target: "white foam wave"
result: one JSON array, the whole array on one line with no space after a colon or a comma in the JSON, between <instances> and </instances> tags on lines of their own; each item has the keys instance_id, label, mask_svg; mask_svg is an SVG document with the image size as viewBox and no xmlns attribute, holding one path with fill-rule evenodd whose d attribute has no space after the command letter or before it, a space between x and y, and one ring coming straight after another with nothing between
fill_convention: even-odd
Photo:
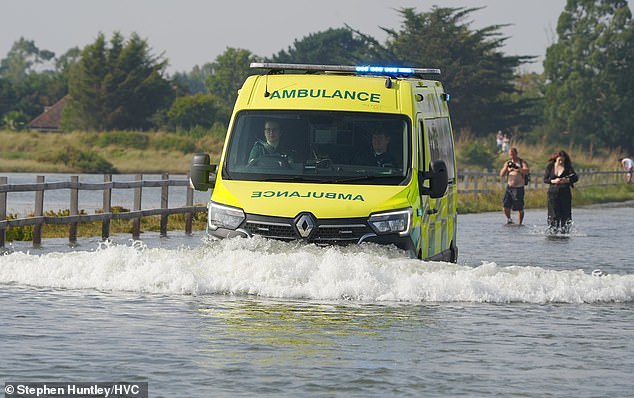
<instances>
[{"instance_id":1,"label":"white foam wave","mask_svg":"<svg viewBox=\"0 0 634 398\"><path fill-rule=\"evenodd\" d=\"M149 248L139 242L129 245L103 244L94 251L79 251L63 253L34 254L18 252L0 256L0 284L24 285L70 289L93 289L109 291L129 291L168 294L217 294L254 295L279 298L342 299L370 301L443 302L519 302L540 303L561 302L565 303L626 302L634 301L634 275L610 275L598 277L580 270L560 271L521 266L501 267L489 261L476 267L438 262L424 262L403 257L400 251L376 245L325 248L253 238L209 242L198 247L173 249Z\"/></svg>"}]
</instances>

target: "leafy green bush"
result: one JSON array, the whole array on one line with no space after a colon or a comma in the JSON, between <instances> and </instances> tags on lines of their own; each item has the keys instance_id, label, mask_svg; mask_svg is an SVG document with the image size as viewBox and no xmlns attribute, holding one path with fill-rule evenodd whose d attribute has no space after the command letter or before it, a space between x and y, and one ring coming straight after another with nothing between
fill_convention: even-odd
<instances>
[{"instance_id":1,"label":"leafy green bush","mask_svg":"<svg viewBox=\"0 0 634 398\"><path fill-rule=\"evenodd\" d=\"M214 96L206 94L199 93L194 95L177 97L172 104L167 113L170 124L177 128L188 130L198 126L205 128L211 127L215 121L218 106Z\"/></svg>"},{"instance_id":2,"label":"leafy green bush","mask_svg":"<svg viewBox=\"0 0 634 398\"><path fill-rule=\"evenodd\" d=\"M116 168L108 161L103 158L95 152L79 152L79 155L75 162L71 164L74 169L78 169L80 172L87 173L98 173L109 174L118 172Z\"/></svg>"},{"instance_id":3,"label":"leafy green bush","mask_svg":"<svg viewBox=\"0 0 634 398\"><path fill-rule=\"evenodd\" d=\"M14 131L22 131L27 127L29 119L30 119L28 115L21 111L10 111L6 113L2 119L2 125L8 129Z\"/></svg>"},{"instance_id":4,"label":"leafy green bush","mask_svg":"<svg viewBox=\"0 0 634 398\"><path fill-rule=\"evenodd\" d=\"M498 155L493 147L478 141L470 141L463 144L457 154L457 160L461 167L475 166L489 169L493 168Z\"/></svg>"},{"instance_id":5,"label":"leafy green bush","mask_svg":"<svg viewBox=\"0 0 634 398\"><path fill-rule=\"evenodd\" d=\"M7 159L27 159L29 158L29 154L28 153L20 152L4 152L6 153L2 153L2 157L6 158Z\"/></svg>"},{"instance_id":6,"label":"leafy green bush","mask_svg":"<svg viewBox=\"0 0 634 398\"><path fill-rule=\"evenodd\" d=\"M177 128L173 131L178 135L185 136L193 138L202 138L211 136L221 138L224 142L224 138L226 135L227 129L227 125L216 121L211 127L207 127L195 126L189 129Z\"/></svg>"},{"instance_id":7,"label":"leafy green bush","mask_svg":"<svg viewBox=\"0 0 634 398\"><path fill-rule=\"evenodd\" d=\"M134 132L114 131L112 132L100 133L94 144L100 147L115 146L119 146L143 150L148 148L150 140L148 135L138 132Z\"/></svg>"},{"instance_id":8,"label":"leafy green bush","mask_svg":"<svg viewBox=\"0 0 634 398\"><path fill-rule=\"evenodd\" d=\"M170 134L168 135L158 135L154 137L150 142L150 148L160 150L177 150L183 153L194 153L197 148L194 139L188 137Z\"/></svg>"},{"instance_id":9,"label":"leafy green bush","mask_svg":"<svg viewBox=\"0 0 634 398\"><path fill-rule=\"evenodd\" d=\"M6 228L6 241L10 242L15 241L28 241L32 240L32 226L20 226L16 227Z\"/></svg>"},{"instance_id":10,"label":"leafy green bush","mask_svg":"<svg viewBox=\"0 0 634 398\"><path fill-rule=\"evenodd\" d=\"M19 226L6 229L6 241L10 242L13 241L27 241L32 240L32 226ZM17 214L8 214L6 218L9 220L18 218Z\"/></svg>"},{"instance_id":11,"label":"leafy green bush","mask_svg":"<svg viewBox=\"0 0 634 398\"><path fill-rule=\"evenodd\" d=\"M116 168L109 162L96 153L91 151L82 151L69 145L65 147L41 154L36 159L38 162L61 163L65 165L70 169L77 172L88 173L102 173L106 174L117 173Z\"/></svg>"}]
</instances>

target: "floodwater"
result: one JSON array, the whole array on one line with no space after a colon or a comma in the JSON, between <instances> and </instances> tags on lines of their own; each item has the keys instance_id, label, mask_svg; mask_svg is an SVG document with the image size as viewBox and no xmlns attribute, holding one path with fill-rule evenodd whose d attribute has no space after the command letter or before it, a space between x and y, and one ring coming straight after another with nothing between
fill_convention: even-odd
<instances>
[{"instance_id":1,"label":"floodwater","mask_svg":"<svg viewBox=\"0 0 634 398\"><path fill-rule=\"evenodd\" d=\"M398 250L371 245L326 248L256 239L205 242L200 232L191 237L174 231L165 239L146 232L139 243L120 235L106 245L95 239L81 239L78 247L70 248L63 239L43 240L43 248L33 249L28 242L11 244L9 253L0 257L0 381L148 381L150 397L227 397L246 396L285 397L423 397L472 396L627 397L634 391L631 371L634 359L634 278L629 227L634 216L634 203L573 209L574 231L567 237L547 237L545 210L526 211L525 226L505 227L502 213L459 215L459 263L424 262L404 257Z\"/></svg>"}]
</instances>

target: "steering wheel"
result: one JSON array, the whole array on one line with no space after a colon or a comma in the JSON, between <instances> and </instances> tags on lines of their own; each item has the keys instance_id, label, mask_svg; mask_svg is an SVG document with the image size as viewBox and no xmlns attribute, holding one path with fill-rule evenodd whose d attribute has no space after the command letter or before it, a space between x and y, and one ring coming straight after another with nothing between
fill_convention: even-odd
<instances>
[{"instance_id":1,"label":"steering wheel","mask_svg":"<svg viewBox=\"0 0 634 398\"><path fill-rule=\"evenodd\" d=\"M265 154L251 160L247 165L247 167L252 167L275 168L289 168L291 167L286 154Z\"/></svg>"}]
</instances>

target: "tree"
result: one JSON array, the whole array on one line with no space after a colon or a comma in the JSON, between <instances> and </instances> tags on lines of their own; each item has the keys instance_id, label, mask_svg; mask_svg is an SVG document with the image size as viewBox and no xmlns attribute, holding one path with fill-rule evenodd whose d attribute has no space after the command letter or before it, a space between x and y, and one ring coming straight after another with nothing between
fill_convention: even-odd
<instances>
[{"instance_id":1,"label":"tree","mask_svg":"<svg viewBox=\"0 0 634 398\"><path fill-rule=\"evenodd\" d=\"M477 136L482 136L502 128L510 128L521 123L524 103L508 101L509 95L515 92L514 79L516 68L533 58L528 56L505 56L500 50L507 38L501 36L499 29L504 25L495 25L472 31L464 20L473 12L480 8L441 8L434 6L430 12L416 13L411 7L399 10L404 20L400 31L384 29L389 35L385 46L375 46L376 57L411 66L441 68L444 88L451 94L452 108L452 121L456 130L469 130Z\"/></svg>"},{"instance_id":2,"label":"tree","mask_svg":"<svg viewBox=\"0 0 634 398\"><path fill-rule=\"evenodd\" d=\"M65 95L67 91L64 75L57 70L52 69L52 64L55 60L55 54L51 51L39 49L32 40L21 38L12 45L6 57L0 61L0 117L11 112L11 116L7 120L13 120L17 113L29 120L41 113L44 107L53 104Z\"/></svg>"},{"instance_id":3,"label":"tree","mask_svg":"<svg viewBox=\"0 0 634 398\"><path fill-rule=\"evenodd\" d=\"M251 62L257 61L257 59L249 50L231 48L227 48L223 54L219 55L212 64L212 72L207 76L206 85L209 93L215 97L218 101L218 116L221 121L226 124L232 111L238 92L246 78L254 72L249 67Z\"/></svg>"},{"instance_id":4,"label":"tree","mask_svg":"<svg viewBox=\"0 0 634 398\"><path fill-rule=\"evenodd\" d=\"M634 78L634 28L627 0L568 0L565 9L559 18L557 27L558 41L547 49L544 65L544 72L548 82L546 93L545 116L554 141L562 142L563 137L568 137L576 143L590 146L622 147L634 151Z\"/></svg>"},{"instance_id":5,"label":"tree","mask_svg":"<svg viewBox=\"0 0 634 398\"><path fill-rule=\"evenodd\" d=\"M294 40L293 47L289 47L287 51L282 50L272 57L272 62L342 65L354 64L360 60L367 60L368 56L368 42L363 36L357 35L352 30L343 28L337 29L329 29L325 31L311 34L300 40Z\"/></svg>"},{"instance_id":6,"label":"tree","mask_svg":"<svg viewBox=\"0 0 634 398\"><path fill-rule=\"evenodd\" d=\"M62 74L67 85L68 80L68 76L70 72L72 65L78 62L81 58L81 50L77 47L73 47L67 51L55 60L55 67L56 71Z\"/></svg>"},{"instance_id":7,"label":"tree","mask_svg":"<svg viewBox=\"0 0 634 398\"><path fill-rule=\"evenodd\" d=\"M178 128L188 130L198 126L205 128L209 128L215 123L216 109L216 101L213 96L200 93L194 95L177 97L172 104L167 114L171 124Z\"/></svg>"},{"instance_id":8,"label":"tree","mask_svg":"<svg viewBox=\"0 0 634 398\"><path fill-rule=\"evenodd\" d=\"M15 110L14 105L17 100L18 96L14 89L13 85L6 79L0 75L0 120L3 120L3 116L12 110ZM0 123L0 127L1 127L3 123Z\"/></svg>"},{"instance_id":9,"label":"tree","mask_svg":"<svg viewBox=\"0 0 634 398\"><path fill-rule=\"evenodd\" d=\"M14 42L6 58L0 61L0 75L4 78L14 83L22 81L31 73L35 71L35 66L49 61L55 57L55 53L47 50L40 50L35 44L33 40L28 40L22 37L18 41Z\"/></svg>"},{"instance_id":10,"label":"tree","mask_svg":"<svg viewBox=\"0 0 634 398\"><path fill-rule=\"evenodd\" d=\"M115 33L108 44L103 34L99 34L95 42L85 47L81 53L81 59L71 67L69 78L69 89L70 99L64 111L62 121L65 129L108 130L147 129L152 126L151 116L158 110L168 105L173 97L173 92L168 81L163 77L167 62L160 56L151 56L148 44L134 32L126 43L120 33Z\"/></svg>"},{"instance_id":11,"label":"tree","mask_svg":"<svg viewBox=\"0 0 634 398\"><path fill-rule=\"evenodd\" d=\"M207 77L213 73L213 65L210 63L206 63L201 67L196 64L189 73L183 72L177 72L172 77L172 81L183 91L180 95L196 94L200 93L207 94L208 90L205 84Z\"/></svg>"},{"instance_id":12,"label":"tree","mask_svg":"<svg viewBox=\"0 0 634 398\"><path fill-rule=\"evenodd\" d=\"M524 73L516 76L514 82L515 92L509 95L504 95L503 98L507 98L508 101L519 105L520 112L515 119L516 123L516 131L524 132L528 132L528 135L522 135L522 138L527 138L535 143L543 137L539 128L543 126L544 122L544 116L545 80L542 73Z\"/></svg>"}]
</instances>

